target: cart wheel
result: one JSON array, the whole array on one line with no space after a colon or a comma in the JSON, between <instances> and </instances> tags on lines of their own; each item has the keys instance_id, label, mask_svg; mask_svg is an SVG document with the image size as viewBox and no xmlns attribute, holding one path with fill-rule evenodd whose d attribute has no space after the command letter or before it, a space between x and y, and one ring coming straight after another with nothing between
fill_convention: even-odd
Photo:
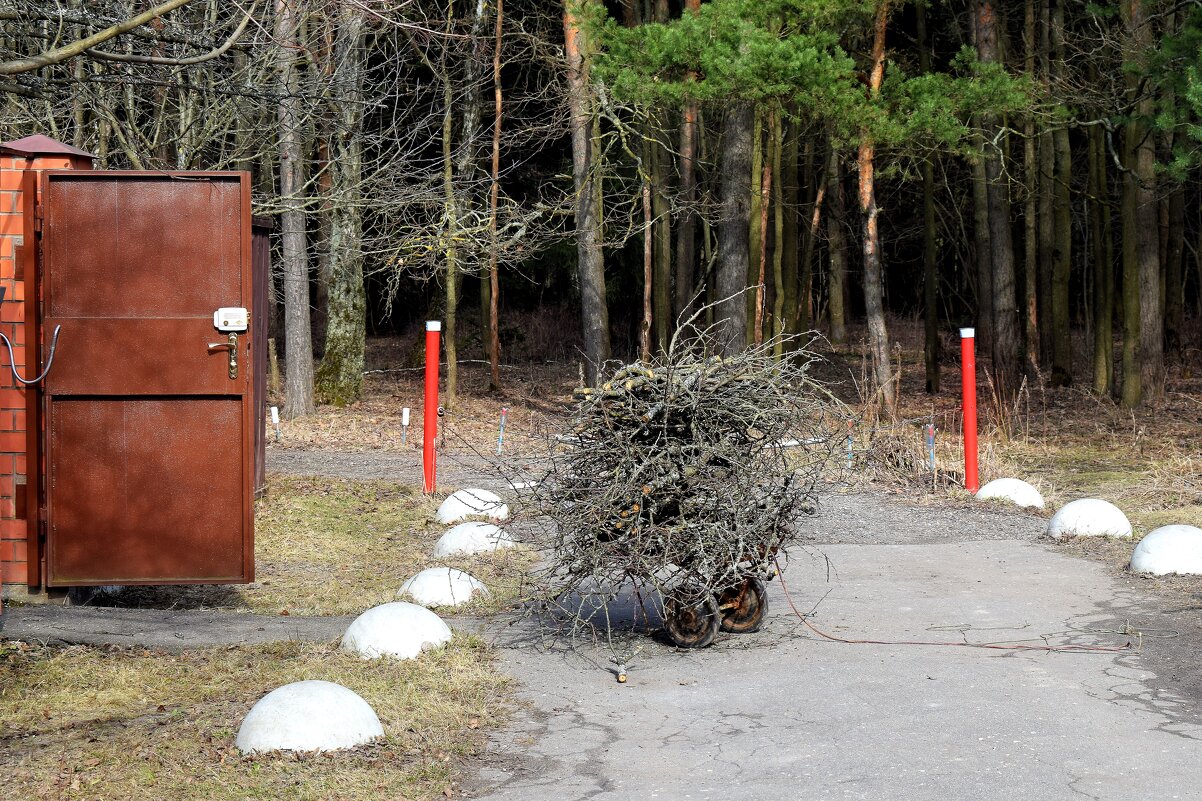
<instances>
[{"instance_id":1,"label":"cart wheel","mask_svg":"<svg viewBox=\"0 0 1202 801\"><path fill-rule=\"evenodd\" d=\"M714 640L719 628L721 616L716 599L709 594L696 602L684 601L671 597L665 599L665 627L674 644L680 648L701 648L709 646Z\"/></svg>"},{"instance_id":2,"label":"cart wheel","mask_svg":"<svg viewBox=\"0 0 1202 801\"><path fill-rule=\"evenodd\" d=\"M741 583L723 592L719 600L719 605L722 611L721 627L723 631L735 633L750 633L758 631L763 623L768 604L764 582L757 577L749 576Z\"/></svg>"}]
</instances>

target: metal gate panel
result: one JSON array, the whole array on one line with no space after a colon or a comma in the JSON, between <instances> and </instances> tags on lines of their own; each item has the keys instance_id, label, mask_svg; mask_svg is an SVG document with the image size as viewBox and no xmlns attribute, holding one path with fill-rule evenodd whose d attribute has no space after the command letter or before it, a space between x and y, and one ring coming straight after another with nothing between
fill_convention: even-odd
<instances>
[{"instance_id":1,"label":"metal gate panel","mask_svg":"<svg viewBox=\"0 0 1202 801\"><path fill-rule=\"evenodd\" d=\"M43 387L45 484L43 492L48 586L243 582L253 580L253 416L252 412L253 326L237 338L237 376L231 379L227 336L214 328L213 311L225 307L252 308L249 178L240 173L49 172L42 177L41 335L43 355L56 325L63 326L54 362Z\"/></svg>"},{"instance_id":2,"label":"metal gate panel","mask_svg":"<svg viewBox=\"0 0 1202 801\"><path fill-rule=\"evenodd\" d=\"M225 442L242 434L242 409L238 398L67 398L57 401L50 417L50 466L48 483L53 501L52 560L56 584L169 583L182 580L237 581L242 578L244 565L241 505L237 501L245 486L240 469L229 469Z\"/></svg>"}]
</instances>

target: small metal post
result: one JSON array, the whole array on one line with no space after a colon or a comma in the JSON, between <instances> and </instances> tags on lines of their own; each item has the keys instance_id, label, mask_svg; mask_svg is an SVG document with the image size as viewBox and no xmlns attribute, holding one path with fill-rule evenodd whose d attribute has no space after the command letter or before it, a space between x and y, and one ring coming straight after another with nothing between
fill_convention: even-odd
<instances>
[{"instance_id":1,"label":"small metal post","mask_svg":"<svg viewBox=\"0 0 1202 801\"><path fill-rule=\"evenodd\" d=\"M935 444L935 427L933 423L926 424L926 442L929 458L929 464L932 471L936 471Z\"/></svg>"},{"instance_id":2,"label":"small metal post","mask_svg":"<svg viewBox=\"0 0 1202 801\"><path fill-rule=\"evenodd\" d=\"M853 447L853 432L854 422L849 420L848 423L847 448L847 466L849 470L853 467L854 456Z\"/></svg>"},{"instance_id":3,"label":"small metal post","mask_svg":"<svg viewBox=\"0 0 1202 801\"><path fill-rule=\"evenodd\" d=\"M504 431L508 412L507 407L502 407L500 414L500 422L496 454L501 455L502 454Z\"/></svg>"},{"instance_id":4,"label":"small metal post","mask_svg":"<svg viewBox=\"0 0 1202 801\"><path fill-rule=\"evenodd\" d=\"M277 406L270 406L270 415L275 434L275 441L279 442L281 437L280 426L279 410Z\"/></svg>"},{"instance_id":5,"label":"small metal post","mask_svg":"<svg viewBox=\"0 0 1202 801\"><path fill-rule=\"evenodd\" d=\"M440 321L426 321L426 354L423 423L423 493L433 495L436 485L436 440L438 432L438 393L440 358L440 341L441 325Z\"/></svg>"},{"instance_id":6,"label":"small metal post","mask_svg":"<svg viewBox=\"0 0 1202 801\"><path fill-rule=\"evenodd\" d=\"M410 422L410 407L402 407L402 447L407 443L407 433Z\"/></svg>"},{"instance_id":7,"label":"small metal post","mask_svg":"<svg viewBox=\"0 0 1202 801\"><path fill-rule=\"evenodd\" d=\"M979 488L978 465L978 443L975 354L975 330L971 328L961 328L962 397L963 401L963 429L966 490L975 494Z\"/></svg>"}]
</instances>

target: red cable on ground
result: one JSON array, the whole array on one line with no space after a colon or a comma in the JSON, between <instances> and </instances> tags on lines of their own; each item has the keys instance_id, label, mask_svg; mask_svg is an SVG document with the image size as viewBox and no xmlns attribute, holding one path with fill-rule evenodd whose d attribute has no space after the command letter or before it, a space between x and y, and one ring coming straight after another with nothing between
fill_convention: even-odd
<instances>
[{"instance_id":1,"label":"red cable on ground","mask_svg":"<svg viewBox=\"0 0 1202 801\"><path fill-rule=\"evenodd\" d=\"M819 629L811 623L807 617L798 610L790 595L778 560L774 559L777 572L786 599L794 614L815 634L828 641L847 644L859 644L958 647L993 650L1052 652L1090 652L1111 653L1134 652L1138 650L1129 639L1125 645L1119 646L1059 645L1061 646L1013 644L926 641L918 640L899 640L847 639L830 634Z\"/></svg>"}]
</instances>

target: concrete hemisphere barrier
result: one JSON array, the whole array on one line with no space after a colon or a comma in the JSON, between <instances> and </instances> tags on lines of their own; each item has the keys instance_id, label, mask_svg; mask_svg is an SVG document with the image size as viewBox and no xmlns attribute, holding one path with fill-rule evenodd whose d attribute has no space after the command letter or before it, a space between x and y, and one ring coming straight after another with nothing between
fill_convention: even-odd
<instances>
[{"instance_id":1,"label":"concrete hemisphere barrier","mask_svg":"<svg viewBox=\"0 0 1202 801\"><path fill-rule=\"evenodd\" d=\"M488 594L488 590L483 583L463 571L445 567L436 567L424 570L407 580L398 591L398 597L409 597L421 605L429 607L455 607L468 603L476 593Z\"/></svg>"},{"instance_id":2,"label":"concrete hemisphere barrier","mask_svg":"<svg viewBox=\"0 0 1202 801\"><path fill-rule=\"evenodd\" d=\"M1086 498L1070 502L1057 511L1048 523L1048 534L1055 539L1075 537L1097 536L1119 538L1130 538L1132 534L1132 527L1126 515L1115 505L1102 499Z\"/></svg>"},{"instance_id":3,"label":"concrete hemisphere barrier","mask_svg":"<svg viewBox=\"0 0 1202 801\"><path fill-rule=\"evenodd\" d=\"M355 619L346 630L340 645L342 650L358 654L368 660L387 656L402 659L413 659L428 647L437 647L450 641L452 634L450 627L434 613L423 607L409 602L391 602L371 608Z\"/></svg>"},{"instance_id":4,"label":"concrete hemisphere barrier","mask_svg":"<svg viewBox=\"0 0 1202 801\"><path fill-rule=\"evenodd\" d=\"M1176 524L1159 527L1143 537L1134 549L1129 568L1136 573L1156 575L1181 574L1202 574L1202 529L1191 525Z\"/></svg>"},{"instance_id":5,"label":"concrete hemisphere barrier","mask_svg":"<svg viewBox=\"0 0 1202 801\"><path fill-rule=\"evenodd\" d=\"M446 498L437 510L436 518L439 523L449 525L473 519L485 519L493 521L503 521L509 517L509 507L498 495L488 490L473 488L467 488L456 491Z\"/></svg>"},{"instance_id":6,"label":"concrete hemisphere barrier","mask_svg":"<svg viewBox=\"0 0 1202 801\"><path fill-rule=\"evenodd\" d=\"M356 693L338 684L317 680L308 680L285 685L269 693L257 702L244 719L236 739L236 746L244 754L278 751L333 751L353 748L384 736L383 728L374 710Z\"/></svg>"},{"instance_id":7,"label":"concrete hemisphere barrier","mask_svg":"<svg viewBox=\"0 0 1202 801\"><path fill-rule=\"evenodd\" d=\"M457 555L487 553L496 550L515 547L517 543L508 533L494 524L477 521L472 521L459 524L446 531L437 542L434 549L434 557L445 557Z\"/></svg>"},{"instance_id":8,"label":"concrete hemisphere barrier","mask_svg":"<svg viewBox=\"0 0 1202 801\"><path fill-rule=\"evenodd\" d=\"M1044 499L1037 489L1027 482L1013 478L1002 478L991 481L979 489L975 496L979 500L1004 500L1024 508L1032 507L1044 509Z\"/></svg>"}]
</instances>

